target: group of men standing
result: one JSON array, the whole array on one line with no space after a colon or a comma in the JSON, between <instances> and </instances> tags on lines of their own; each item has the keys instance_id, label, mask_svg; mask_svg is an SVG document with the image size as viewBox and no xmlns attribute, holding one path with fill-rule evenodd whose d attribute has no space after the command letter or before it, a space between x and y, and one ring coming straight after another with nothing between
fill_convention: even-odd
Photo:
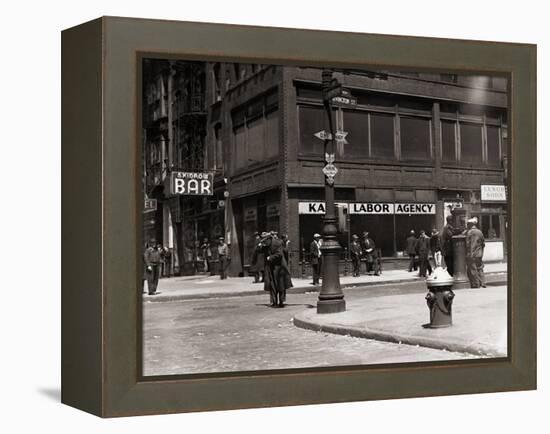
<instances>
[{"instance_id":1,"label":"group of men standing","mask_svg":"<svg viewBox=\"0 0 550 434\"><path fill-rule=\"evenodd\" d=\"M352 239L349 250L353 268L353 277L359 277L360 275L361 262L364 260L367 274L372 274L376 276L380 275L381 271L379 255L374 241L370 236L369 232L364 231L362 235L361 241L356 234L352 234Z\"/></svg>"},{"instance_id":2,"label":"group of men standing","mask_svg":"<svg viewBox=\"0 0 550 434\"><path fill-rule=\"evenodd\" d=\"M279 237L279 235L276 231L255 233L254 248L251 264L250 272L254 275L254 283L264 282L264 290L269 292L270 296L270 307L284 307L286 299L286 290L293 286L290 273L289 264L289 246L290 242L285 234Z\"/></svg>"},{"instance_id":3,"label":"group of men standing","mask_svg":"<svg viewBox=\"0 0 550 434\"><path fill-rule=\"evenodd\" d=\"M409 272L416 271L419 267L419 276L426 277L426 272L431 275L432 269L429 259L430 251L435 263L435 267L442 265L440 257L443 257L447 271L452 277L454 273L454 253L452 241L453 236L461 234L465 235L466 247L466 266L471 288L485 287L483 257L485 242L483 234L477 226L478 222L476 217L467 220L467 227L465 231L453 226L453 216L447 216L445 225L442 230L441 234L434 228L429 238L422 229L418 237L412 229L406 241L406 252L410 257Z\"/></svg>"}]
</instances>

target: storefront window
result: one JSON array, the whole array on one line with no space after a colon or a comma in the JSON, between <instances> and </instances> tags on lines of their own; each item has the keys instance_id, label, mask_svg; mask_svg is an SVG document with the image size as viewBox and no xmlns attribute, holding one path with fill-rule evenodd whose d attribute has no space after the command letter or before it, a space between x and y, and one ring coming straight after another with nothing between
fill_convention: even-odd
<instances>
[{"instance_id":1,"label":"storefront window","mask_svg":"<svg viewBox=\"0 0 550 434\"><path fill-rule=\"evenodd\" d=\"M500 218L499 214L485 214L481 216L481 225L480 229L486 239L502 238L501 230L500 225Z\"/></svg>"},{"instance_id":2,"label":"storefront window","mask_svg":"<svg viewBox=\"0 0 550 434\"><path fill-rule=\"evenodd\" d=\"M441 133L442 155L442 160L445 162L456 162L456 139L455 130L456 122L452 121L441 121Z\"/></svg>"},{"instance_id":3,"label":"storefront window","mask_svg":"<svg viewBox=\"0 0 550 434\"><path fill-rule=\"evenodd\" d=\"M482 163L482 124L465 123L461 123L460 126L461 150L461 161L462 163L478 165Z\"/></svg>"},{"instance_id":4,"label":"storefront window","mask_svg":"<svg viewBox=\"0 0 550 434\"><path fill-rule=\"evenodd\" d=\"M369 215L351 215L350 218L351 234L355 234L362 238L362 233L367 231L374 242L376 247L377 248L381 249L382 256L393 256L393 215L380 215L373 214Z\"/></svg>"},{"instance_id":5,"label":"storefront window","mask_svg":"<svg viewBox=\"0 0 550 434\"><path fill-rule=\"evenodd\" d=\"M492 166L500 166L500 153L499 132L499 128L495 126L488 126L486 127L487 131L487 163Z\"/></svg>"},{"instance_id":6,"label":"storefront window","mask_svg":"<svg viewBox=\"0 0 550 434\"><path fill-rule=\"evenodd\" d=\"M377 158L390 159L394 159L394 116L385 114L376 114L372 113L370 117L371 123L370 122L371 130L371 147L372 157Z\"/></svg>"},{"instance_id":7,"label":"storefront window","mask_svg":"<svg viewBox=\"0 0 550 434\"><path fill-rule=\"evenodd\" d=\"M426 160L430 159L430 147L431 143L430 136L430 120L422 118L400 117L401 154L403 160Z\"/></svg>"}]
</instances>

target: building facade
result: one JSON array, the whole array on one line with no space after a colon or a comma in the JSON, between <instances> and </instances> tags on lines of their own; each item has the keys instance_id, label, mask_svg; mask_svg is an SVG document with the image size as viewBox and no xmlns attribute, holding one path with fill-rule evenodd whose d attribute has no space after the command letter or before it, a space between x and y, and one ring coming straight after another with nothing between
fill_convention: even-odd
<instances>
[{"instance_id":1,"label":"building facade","mask_svg":"<svg viewBox=\"0 0 550 434\"><path fill-rule=\"evenodd\" d=\"M335 164L339 171L335 178L335 193L339 217L339 239L344 260L351 235L368 231L388 264L401 258L408 231L443 227L445 216L454 209L460 209L463 218L477 216L488 241L487 257L496 260L505 257L507 212L504 184L507 141L507 114L508 96L506 79L498 77L460 76L445 74L402 73L387 71L377 74L347 70L334 72L334 76L350 93L355 103L332 107L335 129L344 132L345 140L338 146ZM175 235L185 239L182 245L195 245L202 236L211 240L223 233L232 246L231 275L244 275L251 261L254 231L274 230L289 235L292 274L301 275L308 260L308 248L314 232L321 232L324 209L324 142L314 135L329 128L322 102L320 69L231 63L203 63L205 114L201 119L205 134L201 136L203 169L215 173L214 195L207 198L186 199L165 197L164 202L178 200L182 209L181 221L185 231ZM173 227L175 211L167 207L163 220ZM179 133L177 124L173 134Z\"/></svg>"}]
</instances>

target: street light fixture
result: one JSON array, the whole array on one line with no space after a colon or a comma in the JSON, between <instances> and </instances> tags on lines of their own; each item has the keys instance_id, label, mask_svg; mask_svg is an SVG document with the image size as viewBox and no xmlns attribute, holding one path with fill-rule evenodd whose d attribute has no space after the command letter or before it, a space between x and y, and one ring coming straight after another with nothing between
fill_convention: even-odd
<instances>
[{"instance_id":1,"label":"street light fixture","mask_svg":"<svg viewBox=\"0 0 550 434\"><path fill-rule=\"evenodd\" d=\"M323 241L321 249L323 259L322 266L322 285L317 304L317 313L335 313L345 311L345 304L344 295L340 287L339 272L339 259L341 247L337 239L337 221L335 205L334 180L337 170L333 164L335 152L334 147L334 133L331 103L332 93L339 86L336 80L332 79L332 69L322 69L322 87L324 107L329 124L329 134L324 136L324 148L325 166L323 170L325 182L325 216L323 222Z\"/></svg>"}]
</instances>

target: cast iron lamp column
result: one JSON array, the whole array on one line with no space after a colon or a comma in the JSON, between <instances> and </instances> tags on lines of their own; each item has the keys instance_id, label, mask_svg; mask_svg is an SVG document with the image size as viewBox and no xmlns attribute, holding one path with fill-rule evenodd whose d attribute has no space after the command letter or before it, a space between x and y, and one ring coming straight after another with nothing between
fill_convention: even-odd
<instances>
[{"instance_id":1,"label":"cast iron lamp column","mask_svg":"<svg viewBox=\"0 0 550 434\"><path fill-rule=\"evenodd\" d=\"M323 242L321 247L322 257L322 286L317 305L317 313L335 313L345 311L345 304L344 295L340 287L339 272L339 255L341 248L337 240L337 221L335 209L334 190L334 180L325 175L325 216L323 222ZM325 153L324 151L325 164L331 164L334 158L334 136L331 103L328 92L331 85L332 75L332 71L325 68L322 72L322 86L324 106L329 123L330 136L324 141Z\"/></svg>"}]
</instances>

